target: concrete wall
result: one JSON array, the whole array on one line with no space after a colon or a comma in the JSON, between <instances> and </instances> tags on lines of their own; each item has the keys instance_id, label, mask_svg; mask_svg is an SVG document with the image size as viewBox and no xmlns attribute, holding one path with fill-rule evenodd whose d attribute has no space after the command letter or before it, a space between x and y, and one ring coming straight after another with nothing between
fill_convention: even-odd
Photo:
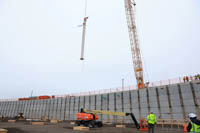
<instances>
[{"instance_id":1,"label":"concrete wall","mask_svg":"<svg viewBox=\"0 0 200 133\"><path fill-rule=\"evenodd\" d=\"M75 97L62 97L53 99L43 100L16 101L0 101L0 115L6 117L12 117L16 116L20 112L22 112L26 118L32 118L39 119L45 115L49 119L55 118L59 120L76 120L76 113L80 111L81 108L101 110L106 110L120 112L130 112L134 113L137 119L146 118L149 111L153 111L156 114L157 118L170 119L187 119L187 115L189 112L193 112L200 116L200 82L196 81L187 83L175 84L166 86L162 86L151 88L139 90L132 90L128 91L105 94ZM99 115L99 119L105 122L125 122L130 123L133 121L128 117L123 117L104 115Z\"/></svg>"}]
</instances>

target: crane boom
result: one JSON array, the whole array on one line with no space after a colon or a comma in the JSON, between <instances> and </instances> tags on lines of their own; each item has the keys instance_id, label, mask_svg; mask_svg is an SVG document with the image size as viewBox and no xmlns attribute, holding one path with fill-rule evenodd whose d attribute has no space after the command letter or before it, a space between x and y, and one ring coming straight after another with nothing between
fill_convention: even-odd
<instances>
[{"instance_id":1,"label":"crane boom","mask_svg":"<svg viewBox=\"0 0 200 133\"><path fill-rule=\"evenodd\" d=\"M138 89L140 89L144 88L144 86L143 71L141 55L140 50L138 38L136 27L134 11L135 4L134 0L124 0L125 4L126 15L128 27L130 42L132 54L133 63L134 67L135 76L137 81L137 85Z\"/></svg>"}]
</instances>

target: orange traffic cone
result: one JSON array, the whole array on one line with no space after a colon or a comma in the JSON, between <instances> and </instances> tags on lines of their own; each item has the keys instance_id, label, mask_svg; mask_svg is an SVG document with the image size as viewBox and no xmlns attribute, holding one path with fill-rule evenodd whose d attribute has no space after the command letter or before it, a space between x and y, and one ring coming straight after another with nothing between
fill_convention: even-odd
<instances>
[{"instance_id":1,"label":"orange traffic cone","mask_svg":"<svg viewBox=\"0 0 200 133\"><path fill-rule=\"evenodd\" d=\"M184 126L184 132L187 132L187 123L185 123Z\"/></svg>"}]
</instances>

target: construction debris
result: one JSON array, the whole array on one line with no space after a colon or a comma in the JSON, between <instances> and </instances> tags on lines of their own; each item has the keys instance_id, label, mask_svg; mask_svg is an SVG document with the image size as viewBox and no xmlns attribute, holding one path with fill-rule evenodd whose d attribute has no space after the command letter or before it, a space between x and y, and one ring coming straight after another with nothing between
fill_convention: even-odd
<instances>
[{"instance_id":1,"label":"construction debris","mask_svg":"<svg viewBox=\"0 0 200 133\"><path fill-rule=\"evenodd\" d=\"M9 123L15 123L17 121L15 120L8 120Z\"/></svg>"},{"instance_id":2,"label":"construction debris","mask_svg":"<svg viewBox=\"0 0 200 133\"><path fill-rule=\"evenodd\" d=\"M126 128L126 125L116 125L117 128Z\"/></svg>"}]
</instances>

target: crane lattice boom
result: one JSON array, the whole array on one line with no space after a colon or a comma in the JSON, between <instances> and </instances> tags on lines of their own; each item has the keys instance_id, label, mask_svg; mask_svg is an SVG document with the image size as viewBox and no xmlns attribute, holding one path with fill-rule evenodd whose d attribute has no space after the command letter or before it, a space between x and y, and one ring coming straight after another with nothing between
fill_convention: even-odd
<instances>
[{"instance_id":1,"label":"crane lattice boom","mask_svg":"<svg viewBox=\"0 0 200 133\"><path fill-rule=\"evenodd\" d=\"M134 68L136 80L137 80L137 85L138 89L144 88L144 86L143 71L141 55L139 45L138 37L136 27L134 11L135 4L134 0L124 0L125 4L126 15L128 27L130 42L132 54Z\"/></svg>"}]
</instances>

